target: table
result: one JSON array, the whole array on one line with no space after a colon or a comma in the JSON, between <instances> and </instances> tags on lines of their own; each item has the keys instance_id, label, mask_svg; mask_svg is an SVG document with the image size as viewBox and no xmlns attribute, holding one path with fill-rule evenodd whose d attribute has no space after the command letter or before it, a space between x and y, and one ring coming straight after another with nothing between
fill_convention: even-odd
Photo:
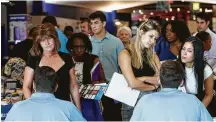
<instances>
[{"instance_id":1,"label":"table","mask_svg":"<svg viewBox=\"0 0 216 122\"><path fill-rule=\"evenodd\" d=\"M13 105L15 103L19 101L23 100L23 93L22 89L16 88L18 89L5 89L5 95L2 94L2 98L0 99L2 99L1 104L1 120L5 120L6 117L8 112L9 112Z\"/></svg>"}]
</instances>

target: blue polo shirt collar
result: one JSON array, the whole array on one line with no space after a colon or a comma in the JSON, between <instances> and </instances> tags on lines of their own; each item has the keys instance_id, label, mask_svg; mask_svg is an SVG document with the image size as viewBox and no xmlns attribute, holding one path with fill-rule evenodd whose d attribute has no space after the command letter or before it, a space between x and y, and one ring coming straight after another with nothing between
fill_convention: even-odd
<instances>
[{"instance_id":1,"label":"blue polo shirt collar","mask_svg":"<svg viewBox=\"0 0 216 122\"><path fill-rule=\"evenodd\" d=\"M181 91L176 88L163 88L159 91L164 92L176 92Z\"/></svg>"},{"instance_id":2,"label":"blue polo shirt collar","mask_svg":"<svg viewBox=\"0 0 216 122\"><path fill-rule=\"evenodd\" d=\"M111 34L108 32L107 31L105 36L101 41L103 41L105 39L111 39ZM93 36L92 37L92 41L95 42L100 42L100 40L97 39L95 35Z\"/></svg>"},{"instance_id":3,"label":"blue polo shirt collar","mask_svg":"<svg viewBox=\"0 0 216 122\"><path fill-rule=\"evenodd\" d=\"M31 97L32 98L55 98L55 96L54 95L50 93L46 93L36 92L37 93L33 93Z\"/></svg>"}]
</instances>

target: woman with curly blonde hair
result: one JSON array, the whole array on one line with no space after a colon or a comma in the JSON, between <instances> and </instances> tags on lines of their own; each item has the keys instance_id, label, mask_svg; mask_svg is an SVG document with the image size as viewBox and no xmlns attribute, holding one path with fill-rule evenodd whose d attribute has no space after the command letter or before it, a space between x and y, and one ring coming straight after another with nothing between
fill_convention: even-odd
<instances>
[{"instance_id":1,"label":"woman with curly blonde hair","mask_svg":"<svg viewBox=\"0 0 216 122\"><path fill-rule=\"evenodd\" d=\"M136 89L141 91L139 96L138 99L139 99L145 94L153 92L157 87L159 85L158 81L158 77L157 75L159 70L160 64L159 60L157 56L154 52L154 46L157 38L158 38L160 30L158 23L152 20L147 20L146 22L142 23L138 29L137 33L137 37L134 43L131 44L123 50L120 53L118 57L118 62L121 69L122 73L126 79L129 85L132 89ZM122 108L122 115L123 121L129 121L132 115L133 111L134 108L123 103Z\"/></svg>"}]
</instances>

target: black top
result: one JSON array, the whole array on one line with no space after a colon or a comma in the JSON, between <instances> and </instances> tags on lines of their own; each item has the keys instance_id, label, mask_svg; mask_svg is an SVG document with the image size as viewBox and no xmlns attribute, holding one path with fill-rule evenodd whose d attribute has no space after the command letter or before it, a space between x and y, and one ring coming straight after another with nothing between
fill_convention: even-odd
<instances>
[{"instance_id":1,"label":"black top","mask_svg":"<svg viewBox=\"0 0 216 122\"><path fill-rule=\"evenodd\" d=\"M143 68L142 69L138 69L134 67L133 66L131 63L133 72L135 76L135 77L150 76L154 76L155 75L155 71L154 70L149 63L146 62L144 58L143 63ZM130 53L129 49L125 48L129 53ZM146 53L145 55L143 52L143 57L145 58Z\"/></svg>"},{"instance_id":2,"label":"black top","mask_svg":"<svg viewBox=\"0 0 216 122\"><path fill-rule=\"evenodd\" d=\"M12 48L11 57L19 57L23 59L23 60L27 62L29 54L29 50L32 48L33 44L33 40L29 39L27 39L15 45L13 49Z\"/></svg>"},{"instance_id":3,"label":"black top","mask_svg":"<svg viewBox=\"0 0 216 122\"><path fill-rule=\"evenodd\" d=\"M97 57L98 59L98 56L91 54L85 53L84 56L83 73L83 84L92 84L91 75L90 73L92 68L93 68L94 64L94 61Z\"/></svg>"},{"instance_id":4,"label":"black top","mask_svg":"<svg viewBox=\"0 0 216 122\"><path fill-rule=\"evenodd\" d=\"M70 82L69 70L75 65L73 61L72 62L72 57L68 54L60 52L59 53L59 54L62 59L65 63L57 72L57 73L59 79L58 84L58 88L56 92L54 93L55 97L60 99L70 101L70 87L69 89L70 85L69 86ZM40 64L41 57L37 56L29 56L28 63L27 61L27 66L28 66L35 70L38 66L39 68L39 62Z\"/></svg>"},{"instance_id":5,"label":"black top","mask_svg":"<svg viewBox=\"0 0 216 122\"><path fill-rule=\"evenodd\" d=\"M150 65L151 64L147 63L144 59L143 61L143 68L139 69L135 68L131 63L132 67L132 69L135 76L136 77L149 76L153 76L155 75L155 71L153 69ZM130 117L131 119L133 113L134 107L132 107L128 105L123 103L122 106L123 113L125 117L125 120L130 120ZM140 91L137 101L139 101L142 96L153 92L155 91ZM125 48L129 53L130 53L129 49ZM145 55L147 54L143 54L143 58L145 58Z\"/></svg>"},{"instance_id":6,"label":"black top","mask_svg":"<svg viewBox=\"0 0 216 122\"><path fill-rule=\"evenodd\" d=\"M147 63L145 62L147 61L143 61L143 68L142 69L138 69L132 66L133 74L134 72L135 77L150 76L154 76L155 72L153 68Z\"/></svg>"}]
</instances>

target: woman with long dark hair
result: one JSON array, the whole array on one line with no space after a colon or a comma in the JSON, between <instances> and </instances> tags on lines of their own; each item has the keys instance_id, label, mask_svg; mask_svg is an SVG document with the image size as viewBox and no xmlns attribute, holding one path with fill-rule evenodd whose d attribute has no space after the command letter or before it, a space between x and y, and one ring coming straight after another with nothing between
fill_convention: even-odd
<instances>
[{"instance_id":1,"label":"woman with long dark hair","mask_svg":"<svg viewBox=\"0 0 216 122\"><path fill-rule=\"evenodd\" d=\"M205 61L203 58L204 53L204 49L202 41L197 38L198 37L194 37L190 36L192 37L188 37L185 42L181 48L178 61L184 66L186 75L185 84L186 92L192 94L196 95L203 103L206 107L208 106L211 101L213 97L213 89L214 83L213 76L213 72L211 68Z\"/></svg>"}]
</instances>

